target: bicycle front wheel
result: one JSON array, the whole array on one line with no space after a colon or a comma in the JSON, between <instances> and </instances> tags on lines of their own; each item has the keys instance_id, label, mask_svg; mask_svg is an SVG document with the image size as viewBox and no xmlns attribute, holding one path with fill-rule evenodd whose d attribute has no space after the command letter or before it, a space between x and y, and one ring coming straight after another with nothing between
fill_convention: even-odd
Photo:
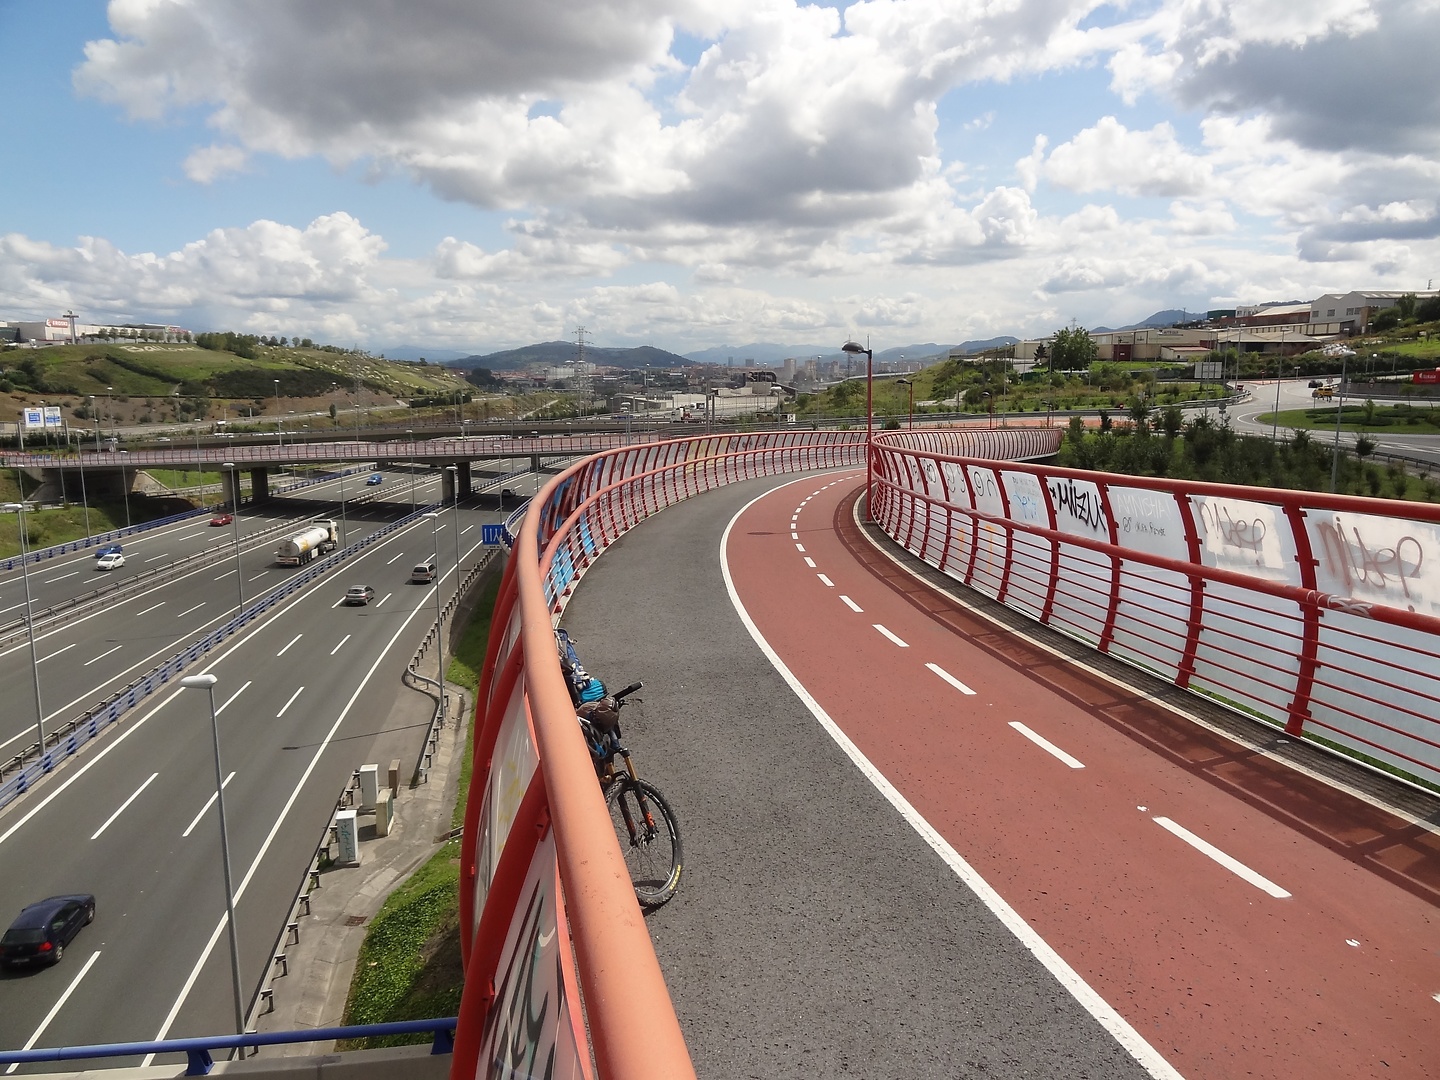
<instances>
[{"instance_id":1,"label":"bicycle front wheel","mask_svg":"<svg viewBox=\"0 0 1440 1080\"><path fill-rule=\"evenodd\" d=\"M683 858L681 840L675 814L661 793L651 783L622 774L607 788L605 797L638 900L643 907L652 908L665 903L677 890L681 875Z\"/></svg>"}]
</instances>

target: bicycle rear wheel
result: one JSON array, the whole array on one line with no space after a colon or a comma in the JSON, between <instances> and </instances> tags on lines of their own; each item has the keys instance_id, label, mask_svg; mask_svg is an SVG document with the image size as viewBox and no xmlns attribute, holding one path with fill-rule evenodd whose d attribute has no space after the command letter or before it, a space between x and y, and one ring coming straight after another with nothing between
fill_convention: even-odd
<instances>
[{"instance_id":1,"label":"bicycle rear wheel","mask_svg":"<svg viewBox=\"0 0 1440 1080\"><path fill-rule=\"evenodd\" d=\"M644 907L657 907L675 895L680 880L683 860L681 839L675 814L661 793L649 782L621 774L607 788L605 797L638 900Z\"/></svg>"}]
</instances>

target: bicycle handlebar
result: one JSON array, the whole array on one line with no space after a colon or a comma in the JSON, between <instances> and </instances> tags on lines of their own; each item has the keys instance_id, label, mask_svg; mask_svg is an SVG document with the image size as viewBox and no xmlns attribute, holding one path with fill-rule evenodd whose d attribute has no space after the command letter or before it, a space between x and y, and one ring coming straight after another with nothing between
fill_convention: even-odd
<instances>
[{"instance_id":1,"label":"bicycle handlebar","mask_svg":"<svg viewBox=\"0 0 1440 1080\"><path fill-rule=\"evenodd\" d=\"M611 695L618 703L626 697L642 688L643 682L637 681Z\"/></svg>"}]
</instances>

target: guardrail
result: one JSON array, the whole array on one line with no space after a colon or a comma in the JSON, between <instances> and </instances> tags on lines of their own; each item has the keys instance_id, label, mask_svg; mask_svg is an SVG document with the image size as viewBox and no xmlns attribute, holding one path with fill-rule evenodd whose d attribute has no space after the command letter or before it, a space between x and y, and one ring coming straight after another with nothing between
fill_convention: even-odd
<instances>
[{"instance_id":1,"label":"guardrail","mask_svg":"<svg viewBox=\"0 0 1440 1080\"><path fill-rule=\"evenodd\" d=\"M973 459L919 443L914 437L877 436L873 518L900 545L948 575L1054 629L1252 718L1430 784L1440 786L1440 566L1440 507L1417 503L1112 475Z\"/></svg>"},{"instance_id":2,"label":"guardrail","mask_svg":"<svg viewBox=\"0 0 1440 1080\"><path fill-rule=\"evenodd\" d=\"M43 748L33 747L28 753L35 753L35 759L21 764L15 774L0 784L0 809L22 795L40 778L54 769L59 762L71 756L151 695L164 687L190 665L283 600L354 555L434 509L443 509L443 504L433 504L418 509L311 565L245 608L241 613L152 669L85 713L62 725L46 739L54 743Z\"/></svg>"},{"instance_id":3,"label":"guardrail","mask_svg":"<svg viewBox=\"0 0 1440 1080\"><path fill-rule=\"evenodd\" d=\"M132 1042L31 1050L0 1050L0 1066L42 1062L73 1061L115 1057L134 1057L155 1054L184 1054L187 1059L186 1076L208 1075L214 1065L213 1051L227 1049L250 1049L265 1046L427 1032L434 1034L431 1053L437 1055L452 1053L456 1018L445 1018L342 1027L308 1029L302 1031L219 1036L140 1042Z\"/></svg>"}]
</instances>

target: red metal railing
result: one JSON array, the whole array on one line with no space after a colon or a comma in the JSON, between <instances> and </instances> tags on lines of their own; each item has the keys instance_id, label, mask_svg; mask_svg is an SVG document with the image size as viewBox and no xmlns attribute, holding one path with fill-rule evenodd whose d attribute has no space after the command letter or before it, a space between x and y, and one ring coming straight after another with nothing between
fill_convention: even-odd
<instances>
[{"instance_id":1,"label":"red metal railing","mask_svg":"<svg viewBox=\"0 0 1440 1080\"><path fill-rule=\"evenodd\" d=\"M1310 735L1433 783L1440 783L1440 663L1440 506L1108 475L958 456L924 444L917 435L876 437L874 517L898 543L951 576L1053 628L1296 735Z\"/></svg>"}]
</instances>

